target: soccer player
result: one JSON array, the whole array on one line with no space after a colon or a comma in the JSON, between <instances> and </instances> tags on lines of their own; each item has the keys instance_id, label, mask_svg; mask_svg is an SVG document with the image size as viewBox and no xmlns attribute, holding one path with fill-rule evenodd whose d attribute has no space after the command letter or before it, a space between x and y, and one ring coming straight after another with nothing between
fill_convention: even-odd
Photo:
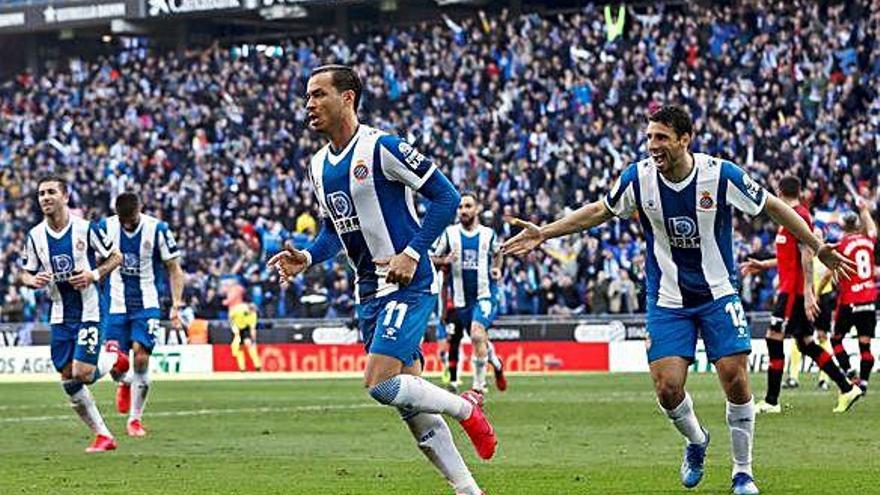
<instances>
[{"instance_id":1,"label":"soccer player","mask_svg":"<svg viewBox=\"0 0 880 495\"><path fill-rule=\"evenodd\" d=\"M877 228L872 216L868 202L858 198L859 213L849 212L843 216L844 230L845 234L837 246L837 250L856 264L856 275L849 279L843 278L838 281L838 297L833 335L831 338L834 354L843 371L855 380L855 370L850 370L849 355L843 346L842 339L854 326L857 332L860 355L860 370L857 382L863 393L867 393L868 381L875 362L871 349L871 339L875 336L876 314L875 305L877 292L875 283L874 264L874 248L877 238ZM822 285L827 285L830 274L823 278Z\"/></svg>"},{"instance_id":2,"label":"soccer player","mask_svg":"<svg viewBox=\"0 0 880 495\"><path fill-rule=\"evenodd\" d=\"M246 372L246 362L245 351L250 357L256 370L261 372L261 361L256 344L257 330L257 310L255 305L244 301L245 290L239 283L232 283L225 287L226 297L222 303L228 308L230 328L233 334L231 345L232 354L236 361L240 372ZM241 351L243 345L245 350Z\"/></svg>"},{"instance_id":3,"label":"soccer player","mask_svg":"<svg viewBox=\"0 0 880 495\"><path fill-rule=\"evenodd\" d=\"M449 363L450 385L457 384L457 367L461 342L464 332L468 332L473 343L473 380L472 389L482 394L486 392L486 368L491 359L498 389L504 391L507 385L502 362L495 354L488 337L488 331L497 313L497 281L501 276L501 266L503 258L498 251L499 245L496 234L491 228L481 225L478 219L479 209L475 193L462 193L459 208L459 224L448 227L440 237L435 250L435 260L450 265L449 283L455 308L454 317L454 330L450 336Z\"/></svg>"},{"instance_id":4,"label":"soccer player","mask_svg":"<svg viewBox=\"0 0 880 495\"><path fill-rule=\"evenodd\" d=\"M119 265L122 258L106 235L93 223L70 214L68 206L69 194L67 182L62 176L48 175L38 181L38 197L44 220L29 230L24 248L22 282L36 289L48 289L52 303L50 319L51 327L51 355L54 367L61 373L61 384L75 412L97 437L85 451L90 453L114 450L117 445L98 409L87 385L92 384L107 372L119 377L128 370L129 361L114 342L107 342L101 352L102 337L100 330L100 296L97 283Z\"/></svg>"},{"instance_id":5,"label":"soccer player","mask_svg":"<svg viewBox=\"0 0 880 495\"><path fill-rule=\"evenodd\" d=\"M180 252L166 222L141 212L142 207L138 195L127 191L117 197L115 203L116 214L104 220L101 225L114 245L122 254L122 265L112 272L104 286L109 302L109 309L105 327L107 338L118 342L121 351L127 355L133 350L134 360L131 372L119 381L116 398L117 412L128 415L127 434L133 437L143 437L147 434L141 419L150 387L149 360L156 343L156 334L162 314L160 306L161 297L166 294L166 279L170 282L171 302L169 318L176 329L181 327L180 313L183 303L184 275L180 265Z\"/></svg>"},{"instance_id":6,"label":"soccer player","mask_svg":"<svg viewBox=\"0 0 880 495\"><path fill-rule=\"evenodd\" d=\"M813 323L819 311L813 284L813 247L786 225L781 225L777 233L776 245L777 256L775 262L778 268L779 287L771 324L766 333L766 340L770 362L767 373L767 388L765 399L756 404L756 412L778 414L782 410L778 400L780 392L785 360L783 341L786 334L793 335L798 349L815 361L821 370L839 386L840 394L834 412L845 412L860 398L861 390L851 384L829 354L813 340ZM793 176L785 176L779 182L780 199L795 211L808 226L811 222L810 214L800 202L800 180ZM752 273L765 269L773 262L749 260L741 267L743 271Z\"/></svg>"},{"instance_id":7,"label":"soccer player","mask_svg":"<svg viewBox=\"0 0 880 495\"><path fill-rule=\"evenodd\" d=\"M628 166L602 200L585 205L559 220L541 227L516 218L509 221L524 229L502 246L502 253L524 256L548 239L590 229L616 216L627 217L637 211L647 243L647 355L659 405L687 442L680 473L683 486L695 487L702 479L709 434L696 418L692 400L684 386L689 365L694 358L698 330L702 336L710 362L714 363L727 400L726 415L731 437L733 462L732 489L735 494L758 494L752 472L752 449L754 429L754 406L749 384L747 357L750 351L750 333L738 294L732 242L732 211L733 207L753 216L765 211L776 222L785 226L816 251L825 264L836 270L851 269L845 259L813 236L807 224L790 207L766 191L732 162L688 151L693 135L693 124L687 112L678 106L665 106L648 116L647 145L650 157Z\"/></svg>"},{"instance_id":8,"label":"soccer player","mask_svg":"<svg viewBox=\"0 0 880 495\"><path fill-rule=\"evenodd\" d=\"M356 112L362 89L360 79L350 66L330 65L314 69L307 84L307 118L312 129L326 136L329 142L312 157L310 171L316 195L324 215L320 232L311 246L301 251L289 245L268 262L284 281L336 255L343 247L356 273L356 290L358 323L368 355L364 383L371 397L380 403L397 408L423 452L448 481L457 494L475 495L481 492L455 446L450 431L441 414L457 419L474 445L479 456L487 460L495 454L496 436L481 407L481 396L467 391L459 397L421 378L422 358L419 347L431 312L436 302L434 272L427 250L453 218L460 198L458 192L432 161L399 138L359 123ZM416 190L431 201L420 226L410 190Z\"/></svg>"}]
</instances>

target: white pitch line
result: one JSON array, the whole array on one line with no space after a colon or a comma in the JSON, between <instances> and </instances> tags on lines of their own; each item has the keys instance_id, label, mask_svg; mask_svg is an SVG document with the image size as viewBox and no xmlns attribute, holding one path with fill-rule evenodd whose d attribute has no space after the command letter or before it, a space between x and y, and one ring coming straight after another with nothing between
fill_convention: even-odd
<instances>
[{"instance_id":1,"label":"white pitch line","mask_svg":"<svg viewBox=\"0 0 880 495\"><path fill-rule=\"evenodd\" d=\"M304 412L316 412L363 409L383 407L379 405L365 404L329 405L312 405L285 407L268 407L188 410L178 411L162 411L149 413L148 417L174 417L220 415L230 414L265 413ZM0 423L12 423L43 422L69 420L74 416L69 415L35 416L9 417L0 418Z\"/></svg>"}]
</instances>

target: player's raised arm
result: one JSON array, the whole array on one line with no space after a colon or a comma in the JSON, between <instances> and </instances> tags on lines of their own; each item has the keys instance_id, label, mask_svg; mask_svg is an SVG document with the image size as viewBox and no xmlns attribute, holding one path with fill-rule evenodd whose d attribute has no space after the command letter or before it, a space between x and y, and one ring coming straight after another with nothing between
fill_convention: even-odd
<instances>
[{"instance_id":1,"label":"player's raised arm","mask_svg":"<svg viewBox=\"0 0 880 495\"><path fill-rule=\"evenodd\" d=\"M877 239L877 226L873 218L869 202L863 198L859 198L857 198L856 205L859 209L860 218L865 235L872 239Z\"/></svg>"}]
</instances>

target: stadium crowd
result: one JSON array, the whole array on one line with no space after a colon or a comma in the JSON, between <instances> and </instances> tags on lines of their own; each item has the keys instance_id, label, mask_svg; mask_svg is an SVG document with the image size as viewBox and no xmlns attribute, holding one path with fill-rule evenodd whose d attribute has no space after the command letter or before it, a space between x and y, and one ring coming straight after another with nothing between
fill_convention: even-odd
<instances>
[{"instance_id":1,"label":"stadium crowd","mask_svg":"<svg viewBox=\"0 0 880 495\"><path fill-rule=\"evenodd\" d=\"M72 206L91 219L110 214L116 194L128 189L141 193L147 211L169 222L183 251L187 283L186 299L200 317L213 318L223 314L218 282L225 277L238 276L265 317L345 315L352 313L350 270L334 261L283 290L264 262L287 241L306 246L321 224L307 175L308 159L324 142L307 129L303 87L313 67L332 61L355 65L367 85L360 111L362 122L401 135L438 163L457 186L479 193L485 222L506 238L512 233L502 217L512 214L541 224L604 194L625 165L644 156L645 113L668 101L686 104L697 122L694 150L732 159L772 191L783 174L797 174L805 184L804 200L831 238L839 234L835 215L851 206L850 192L841 184L847 175L876 203L880 144L880 2L773 2L760 0L738 6L678 5L604 12L591 5L578 12L512 17L507 11L356 34L349 43L333 37L295 39L261 52L216 46L165 53L121 49L115 57L73 61L39 75L26 72L0 86L0 295L4 320L45 319L48 312L42 297L16 283L17 266L27 229L41 218L36 199L36 178L46 171L62 171L72 179ZM644 245L635 220L617 220L606 226L553 243L524 260L506 259L501 314L633 313L643 309ZM767 220L739 218L735 226L737 256L772 257L775 230ZM773 272L744 280L743 300L748 309L767 309L773 296ZM615 16L624 15L623 30L616 30Z\"/></svg>"}]
</instances>

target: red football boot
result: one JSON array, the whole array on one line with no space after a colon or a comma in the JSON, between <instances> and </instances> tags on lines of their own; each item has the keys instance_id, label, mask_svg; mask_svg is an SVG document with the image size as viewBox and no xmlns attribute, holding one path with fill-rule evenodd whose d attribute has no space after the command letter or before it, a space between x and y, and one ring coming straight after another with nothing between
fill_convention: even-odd
<instances>
[{"instance_id":1,"label":"red football boot","mask_svg":"<svg viewBox=\"0 0 880 495\"><path fill-rule=\"evenodd\" d=\"M117 449L117 445L114 438L102 435L97 435L95 439L89 447L85 451L88 453L93 453L104 452Z\"/></svg>"},{"instance_id":2,"label":"red football boot","mask_svg":"<svg viewBox=\"0 0 880 495\"><path fill-rule=\"evenodd\" d=\"M116 392L116 406L118 413L125 415L129 413L131 402L131 385L127 383L119 383Z\"/></svg>"},{"instance_id":3,"label":"red football boot","mask_svg":"<svg viewBox=\"0 0 880 495\"><path fill-rule=\"evenodd\" d=\"M114 340L109 340L105 343L104 352L112 353L116 353L116 360L110 372L113 379L117 381L121 379L130 368L130 363L128 354L123 352L119 349L118 342Z\"/></svg>"},{"instance_id":4,"label":"red football boot","mask_svg":"<svg viewBox=\"0 0 880 495\"><path fill-rule=\"evenodd\" d=\"M482 409L483 396L470 390L461 394L461 397L470 402L473 406L471 415L466 419L459 422L469 437L476 450L480 458L488 460L492 458L495 452L497 444L497 439L493 428L486 417Z\"/></svg>"},{"instance_id":5,"label":"red football boot","mask_svg":"<svg viewBox=\"0 0 880 495\"><path fill-rule=\"evenodd\" d=\"M497 368L493 366L493 370L495 378L495 383L498 390L504 392L507 388L507 381L503 369L503 363L502 366Z\"/></svg>"},{"instance_id":6,"label":"red football boot","mask_svg":"<svg viewBox=\"0 0 880 495\"><path fill-rule=\"evenodd\" d=\"M128 421L127 426L127 432L129 436L134 437L142 437L146 436L147 432L143 427L142 423L140 419L134 419Z\"/></svg>"}]
</instances>

